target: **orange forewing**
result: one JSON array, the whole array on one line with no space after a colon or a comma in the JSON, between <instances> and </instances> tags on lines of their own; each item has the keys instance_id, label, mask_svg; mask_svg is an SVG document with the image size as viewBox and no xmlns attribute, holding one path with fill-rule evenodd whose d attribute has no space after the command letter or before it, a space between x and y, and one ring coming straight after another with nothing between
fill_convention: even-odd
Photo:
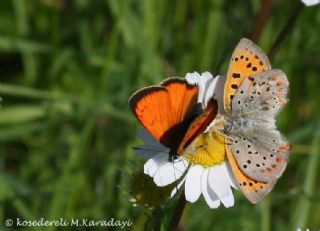
<instances>
[{"instance_id":1,"label":"orange forewing","mask_svg":"<svg viewBox=\"0 0 320 231\"><path fill-rule=\"evenodd\" d=\"M162 135L167 128L173 123L173 120L170 106L170 100L168 96L168 92L164 89L160 87L148 87L150 88L145 88L136 93L130 98L129 102L131 109L139 121L158 141ZM161 107L167 108L161 112L157 109ZM158 121L162 121L161 123Z\"/></svg>"},{"instance_id":2,"label":"orange forewing","mask_svg":"<svg viewBox=\"0 0 320 231\"><path fill-rule=\"evenodd\" d=\"M276 178L274 181L266 182L262 182L256 181L250 178L243 173L239 167L234 157L231 149L229 145L226 145L226 151L229 163L232 171L235 178L238 189L246 196L249 201L255 204L256 203L260 201L265 195L269 193L274 186L276 182Z\"/></svg>"},{"instance_id":3,"label":"orange forewing","mask_svg":"<svg viewBox=\"0 0 320 231\"><path fill-rule=\"evenodd\" d=\"M170 78L163 81L159 86L153 86L141 89L132 95L129 100L129 104L132 111L139 121L154 137L156 139L164 145L170 148L176 148L180 142L186 129L183 122L190 109L195 105L198 92L198 87L189 85L184 79L178 78Z\"/></svg>"},{"instance_id":4,"label":"orange forewing","mask_svg":"<svg viewBox=\"0 0 320 231\"><path fill-rule=\"evenodd\" d=\"M258 47L248 39L241 39L234 51L231 58L227 74L227 77L224 89L224 107L226 112L230 112L231 108L231 102L237 90L241 84L244 78L253 78L253 75L260 73L267 70L271 69L270 63L267 57L259 47Z\"/></svg>"},{"instance_id":5,"label":"orange forewing","mask_svg":"<svg viewBox=\"0 0 320 231\"><path fill-rule=\"evenodd\" d=\"M171 78L164 80L161 84L161 86L165 87L169 94L169 97L171 104L172 115L174 120L174 123L177 124L181 122L185 119L185 117L190 110L196 103L197 96L198 92L198 87L189 85L184 79L176 78Z\"/></svg>"},{"instance_id":6,"label":"orange forewing","mask_svg":"<svg viewBox=\"0 0 320 231\"><path fill-rule=\"evenodd\" d=\"M177 153L180 154L184 151L187 146L200 134L204 132L207 127L212 121L215 117L217 113L218 109L218 104L216 100L212 98L207 107L205 111L192 122L179 146Z\"/></svg>"}]
</instances>

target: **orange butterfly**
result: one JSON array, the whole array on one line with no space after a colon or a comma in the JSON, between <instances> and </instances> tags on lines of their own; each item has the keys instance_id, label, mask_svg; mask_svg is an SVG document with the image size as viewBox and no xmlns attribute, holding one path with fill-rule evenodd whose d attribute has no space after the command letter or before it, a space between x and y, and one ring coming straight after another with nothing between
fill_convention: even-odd
<instances>
[{"instance_id":1,"label":"orange butterfly","mask_svg":"<svg viewBox=\"0 0 320 231\"><path fill-rule=\"evenodd\" d=\"M153 136L157 140L162 144L170 149L169 154L169 159L171 160L182 154L186 147L200 134L204 131L217 114L217 101L212 98L204 111L202 108L201 103L197 103L197 96L199 91L198 87L188 84L184 78L173 77L165 80L158 85L144 88L136 92L130 97L129 102L130 108L138 120Z\"/></svg>"}]
</instances>

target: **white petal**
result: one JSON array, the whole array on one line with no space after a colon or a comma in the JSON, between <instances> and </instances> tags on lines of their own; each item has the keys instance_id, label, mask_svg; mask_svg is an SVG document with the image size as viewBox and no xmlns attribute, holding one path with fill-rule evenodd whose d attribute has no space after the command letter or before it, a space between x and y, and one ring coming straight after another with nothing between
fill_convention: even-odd
<instances>
[{"instance_id":1,"label":"white petal","mask_svg":"<svg viewBox=\"0 0 320 231\"><path fill-rule=\"evenodd\" d=\"M211 84L212 83L214 78L210 72L205 72L201 74L201 76L196 72L192 73L187 73L185 79L186 77L187 82L192 85L198 85L199 90L198 95L197 103L202 103L203 108L205 108L208 101L212 96L214 94L213 89L216 84L212 85L212 87ZM211 89L210 88L211 91L209 93L208 88L210 87L211 85ZM216 79L215 83L217 81Z\"/></svg>"},{"instance_id":2,"label":"white petal","mask_svg":"<svg viewBox=\"0 0 320 231\"><path fill-rule=\"evenodd\" d=\"M181 187L184 182L185 182L186 176L184 176L184 177L172 191L170 197L171 198L176 195L176 194Z\"/></svg>"},{"instance_id":3,"label":"white petal","mask_svg":"<svg viewBox=\"0 0 320 231\"><path fill-rule=\"evenodd\" d=\"M207 81L214 78L213 77L211 73L207 71L205 73L204 71L201 75L202 78L205 79L205 82L209 82Z\"/></svg>"},{"instance_id":4,"label":"white petal","mask_svg":"<svg viewBox=\"0 0 320 231\"><path fill-rule=\"evenodd\" d=\"M187 73L185 77L187 81L190 85L197 85L200 78L200 74L198 72L194 72L192 73Z\"/></svg>"},{"instance_id":5,"label":"white petal","mask_svg":"<svg viewBox=\"0 0 320 231\"><path fill-rule=\"evenodd\" d=\"M144 173L147 174L148 174L148 170L150 167L151 166L155 163L155 160L152 158L150 158L144 165Z\"/></svg>"},{"instance_id":6,"label":"white petal","mask_svg":"<svg viewBox=\"0 0 320 231\"><path fill-rule=\"evenodd\" d=\"M210 188L213 189L218 196L220 200L224 205L226 208L230 207L234 205L234 199L232 191L230 187L233 183L230 178L229 173L228 167L225 162L220 165L210 169L209 176ZM224 182L220 182L217 184L218 180L214 181L214 179L218 177L219 175L221 179L224 179ZM211 173L213 173L213 178L210 178ZM215 184L214 188L210 185ZM220 188L217 187L220 185Z\"/></svg>"},{"instance_id":7,"label":"white petal","mask_svg":"<svg viewBox=\"0 0 320 231\"><path fill-rule=\"evenodd\" d=\"M197 102L199 103L203 103L204 101L204 97L206 90L206 84L212 77L212 75L208 72L203 73L200 77L200 78L198 82L198 86L199 90L198 93L198 97Z\"/></svg>"},{"instance_id":8,"label":"white petal","mask_svg":"<svg viewBox=\"0 0 320 231\"><path fill-rule=\"evenodd\" d=\"M183 173L186 171L187 167L183 161L183 160L173 163L174 162L169 162L159 167L159 168L154 175L154 177L153 179L157 186L161 186L159 187L165 186L174 182L175 181L179 180Z\"/></svg>"},{"instance_id":9,"label":"white petal","mask_svg":"<svg viewBox=\"0 0 320 231\"><path fill-rule=\"evenodd\" d=\"M208 179L210 187L218 196L220 198L225 197L229 194L231 190L230 187L229 178L226 171L225 166L222 164L209 168L209 174Z\"/></svg>"},{"instance_id":10,"label":"white petal","mask_svg":"<svg viewBox=\"0 0 320 231\"><path fill-rule=\"evenodd\" d=\"M230 185L235 189L239 190L238 189L238 188L236 184L236 180L235 179L232 171L230 167L229 163L225 163L226 170L228 174L229 180Z\"/></svg>"},{"instance_id":11,"label":"white petal","mask_svg":"<svg viewBox=\"0 0 320 231\"><path fill-rule=\"evenodd\" d=\"M173 163L167 163L159 167L155 174L153 179L156 185L160 187L165 186L179 179L180 178L175 175L175 171L173 169Z\"/></svg>"},{"instance_id":12,"label":"white petal","mask_svg":"<svg viewBox=\"0 0 320 231\"><path fill-rule=\"evenodd\" d=\"M154 177L155 174L160 167L164 165L169 161L167 160L162 160L158 162L155 162L153 165L152 164L148 170L148 173L147 173L150 177Z\"/></svg>"},{"instance_id":13,"label":"white petal","mask_svg":"<svg viewBox=\"0 0 320 231\"><path fill-rule=\"evenodd\" d=\"M180 172L180 173L184 174L187 169L189 164L188 161L184 160L186 159L181 158L176 160L175 161L173 165L176 172Z\"/></svg>"},{"instance_id":14,"label":"white petal","mask_svg":"<svg viewBox=\"0 0 320 231\"><path fill-rule=\"evenodd\" d=\"M211 78L206 83L205 91L202 102L203 103L203 107L206 108L209 101L213 96L215 96L216 85L218 80L218 77L213 78L211 74L208 72L204 72L210 74Z\"/></svg>"},{"instance_id":15,"label":"white petal","mask_svg":"<svg viewBox=\"0 0 320 231\"><path fill-rule=\"evenodd\" d=\"M185 171L189 164L188 161L187 162L184 158L180 158L176 160L175 159L174 165L175 163L175 167L177 170L184 171Z\"/></svg>"},{"instance_id":16,"label":"white petal","mask_svg":"<svg viewBox=\"0 0 320 231\"><path fill-rule=\"evenodd\" d=\"M167 155L165 155L162 153L159 154L155 156L154 156L147 161L144 165L144 172L147 173L148 168L157 162L158 162L164 159Z\"/></svg>"},{"instance_id":17,"label":"white petal","mask_svg":"<svg viewBox=\"0 0 320 231\"><path fill-rule=\"evenodd\" d=\"M320 3L320 0L302 0L302 1L306 6L310 6L315 5Z\"/></svg>"},{"instance_id":18,"label":"white petal","mask_svg":"<svg viewBox=\"0 0 320 231\"><path fill-rule=\"evenodd\" d=\"M207 190L210 197L213 202L212 201L213 207L211 208L218 208L220 205L220 200L216 193L210 188L209 183L207 180Z\"/></svg>"},{"instance_id":19,"label":"white petal","mask_svg":"<svg viewBox=\"0 0 320 231\"><path fill-rule=\"evenodd\" d=\"M214 78L218 80L217 81L214 87L215 87L213 91L214 97L218 102L218 112L223 115L224 114L225 114L223 102L224 94L224 87L226 79L226 77L220 75Z\"/></svg>"},{"instance_id":20,"label":"white petal","mask_svg":"<svg viewBox=\"0 0 320 231\"><path fill-rule=\"evenodd\" d=\"M208 187L208 176L209 170L207 169L205 169L201 177L201 190L205 200L210 208L215 208L219 207L220 203L220 201L216 194Z\"/></svg>"},{"instance_id":21,"label":"white petal","mask_svg":"<svg viewBox=\"0 0 320 231\"><path fill-rule=\"evenodd\" d=\"M161 166L168 162L168 155L161 153L151 158L145 163L144 168L144 173L149 175L149 176L153 177L155 173L158 169Z\"/></svg>"},{"instance_id":22,"label":"white petal","mask_svg":"<svg viewBox=\"0 0 320 231\"><path fill-rule=\"evenodd\" d=\"M230 192L226 197L220 198L221 202L223 203L226 208L231 207L234 205L234 199L232 191L230 191Z\"/></svg>"},{"instance_id":23,"label":"white petal","mask_svg":"<svg viewBox=\"0 0 320 231\"><path fill-rule=\"evenodd\" d=\"M185 185L185 194L186 200L192 203L196 201L197 201L201 194L201 178L202 172L205 170L199 165L194 165L193 167L192 165L187 173Z\"/></svg>"}]
</instances>

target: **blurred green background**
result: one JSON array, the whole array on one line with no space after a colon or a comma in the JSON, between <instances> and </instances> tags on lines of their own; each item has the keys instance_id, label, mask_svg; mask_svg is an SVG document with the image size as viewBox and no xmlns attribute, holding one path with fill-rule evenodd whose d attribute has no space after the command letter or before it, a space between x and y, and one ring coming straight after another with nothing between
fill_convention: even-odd
<instances>
[{"instance_id":1,"label":"blurred green background","mask_svg":"<svg viewBox=\"0 0 320 231\"><path fill-rule=\"evenodd\" d=\"M188 204L180 224L180 230L294 230L298 227L320 230L320 187L318 183L320 175L320 89L320 5L313 7L302 7L298 0L273 1L267 0L261 1L207 0L200 1L134 0L109 0L104 1L76 0L9 0L0 2L0 94L3 98L0 113L0 229L5 229L6 218L36 219L43 217L50 220L59 218L130 219L135 223L128 230L142 230L150 212L140 206L133 207L124 185L128 163L136 162L131 147L137 144L136 132L139 126L127 105L128 97L136 90L144 86L155 84L167 77L175 75L182 76L191 71L225 73L232 50L241 37L252 37L254 28L261 28L259 44L267 54L287 21L293 26L283 34L287 36L280 45L272 61L273 67L282 69L287 74L290 84L289 103L278 117L278 127L293 145L288 168L270 195L257 205L252 205L239 192L235 192L236 202L234 208L210 210L202 198L197 204ZM262 24L257 26L258 19L271 2L272 6L269 16L261 19ZM164 221L171 219L170 207L164 215ZM297 8L301 10L295 17L289 18ZM119 230L110 226L107 230ZM51 230L61 228L51 226Z\"/></svg>"}]
</instances>

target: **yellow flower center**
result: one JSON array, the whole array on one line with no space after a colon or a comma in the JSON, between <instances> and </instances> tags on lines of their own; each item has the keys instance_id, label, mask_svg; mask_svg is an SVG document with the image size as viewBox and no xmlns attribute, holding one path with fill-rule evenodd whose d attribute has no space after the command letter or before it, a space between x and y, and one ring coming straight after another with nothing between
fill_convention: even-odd
<instances>
[{"instance_id":1,"label":"yellow flower center","mask_svg":"<svg viewBox=\"0 0 320 231\"><path fill-rule=\"evenodd\" d=\"M225 148L224 136L215 132L208 132L210 133L205 133L198 136L189 146L184 153L185 157L190 163L202 165L204 167L210 167L214 165L217 165L225 161L226 157Z\"/></svg>"}]
</instances>

